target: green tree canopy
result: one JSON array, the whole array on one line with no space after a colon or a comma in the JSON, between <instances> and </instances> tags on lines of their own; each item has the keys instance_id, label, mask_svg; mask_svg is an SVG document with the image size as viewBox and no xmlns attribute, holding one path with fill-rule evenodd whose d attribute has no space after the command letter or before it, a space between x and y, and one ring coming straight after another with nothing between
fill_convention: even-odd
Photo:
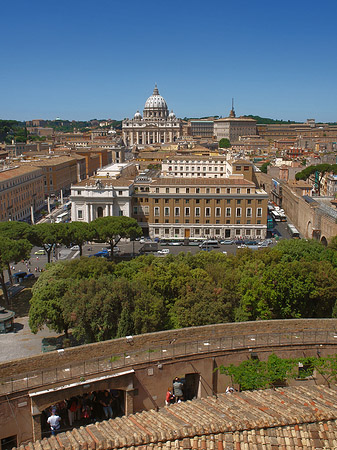
<instances>
[{"instance_id":1,"label":"green tree canopy","mask_svg":"<svg viewBox=\"0 0 337 450\"><path fill-rule=\"evenodd\" d=\"M95 234L94 239L100 242L108 243L110 245L111 255L113 255L113 247L116 246L120 239L124 238L128 238L133 239L142 235L142 230L135 219L124 216L108 216L95 219L90 225Z\"/></svg>"},{"instance_id":2,"label":"green tree canopy","mask_svg":"<svg viewBox=\"0 0 337 450\"><path fill-rule=\"evenodd\" d=\"M26 239L29 234L30 229L30 225L24 222L12 221L6 222L0 222L0 237L6 237L16 241L22 239ZM11 284L13 284L13 280L11 270L10 262L15 262L21 259L29 258L28 250L29 252L32 246L27 246L27 242L23 249L22 257L18 259L14 259L8 262L7 267L8 274ZM7 290L5 294L6 299L7 297Z\"/></svg>"},{"instance_id":3,"label":"green tree canopy","mask_svg":"<svg viewBox=\"0 0 337 450\"><path fill-rule=\"evenodd\" d=\"M131 294L129 283L126 280L120 279L113 281L111 277L104 276L97 279L83 279L74 284L67 293L67 300L64 304L63 316L71 323L74 336L79 339L89 343L115 338L117 334L118 324L122 309L122 304L126 302Z\"/></svg>"},{"instance_id":4,"label":"green tree canopy","mask_svg":"<svg viewBox=\"0 0 337 450\"><path fill-rule=\"evenodd\" d=\"M91 240L94 236L94 232L92 228L88 223L75 221L68 223L64 224L63 243L66 245L74 244L72 245L78 245L80 249L80 256L82 256L83 246L86 242Z\"/></svg>"},{"instance_id":5,"label":"green tree canopy","mask_svg":"<svg viewBox=\"0 0 337 450\"><path fill-rule=\"evenodd\" d=\"M265 174L267 173L267 169L268 167L271 163L269 161L264 163L263 163L260 169L262 173L266 173Z\"/></svg>"},{"instance_id":6,"label":"green tree canopy","mask_svg":"<svg viewBox=\"0 0 337 450\"><path fill-rule=\"evenodd\" d=\"M309 317L330 317L337 315L336 295L337 289L337 252L333 246L327 248L318 242L301 240L280 241L275 247L253 252L247 248L236 255L224 255L218 252L200 252L194 255L181 253L176 256L170 255L164 258L157 258L152 255L139 257L116 264L101 258L81 258L49 265L33 288L45 292L43 299L55 298L56 310L69 327L69 320L79 336L89 342L128 334L149 332L175 328L231 321ZM55 324L56 319L51 320L46 311L39 307L39 323ZM59 281L64 283L59 286L58 299L48 287ZM95 318L94 323L86 330L89 311ZM99 310L104 312L100 325ZM108 320L112 321L110 325L106 325Z\"/></svg>"},{"instance_id":7,"label":"green tree canopy","mask_svg":"<svg viewBox=\"0 0 337 450\"><path fill-rule=\"evenodd\" d=\"M233 384L237 384L240 386L240 390L251 390L264 389L284 382L289 378L293 378L297 376L298 372L298 361L294 359L283 359L278 357L274 354L270 354L267 361L261 361L257 359L249 359L237 365L221 366L219 368L220 373L230 376Z\"/></svg>"},{"instance_id":8,"label":"green tree canopy","mask_svg":"<svg viewBox=\"0 0 337 450\"><path fill-rule=\"evenodd\" d=\"M332 164L334 165L323 163L325 164L312 165L307 167L300 172L296 173L295 177L297 181L298 180L306 180L312 175L317 173L317 178L315 178L315 185L318 192L320 196L321 181L326 172L331 172L337 175L337 164Z\"/></svg>"},{"instance_id":9,"label":"green tree canopy","mask_svg":"<svg viewBox=\"0 0 337 450\"><path fill-rule=\"evenodd\" d=\"M7 288L5 283L4 270L9 269L10 262L14 262L16 263L22 259L25 259L29 257L31 250L31 245L26 239L22 239L16 240L10 239L4 235L0 234L0 279L4 297L7 304L8 304L8 295Z\"/></svg>"},{"instance_id":10,"label":"green tree canopy","mask_svg":"<svg viewBox=\"0 0 337 450\"><path fill-rule=\"evenodd\" d=\"M48 259L49 264L51 260L51 256L53 249L57 244L62 243L65 239L65 235L66 231L65 224L47 223L41 223L43 224L38 224L31 227L30 232L28 238L32 244L41 247L46 251Z\"/></svg>"},{"instance_id":11,"label":"green tree canopy","mask_svg":"<svg viewBox=\"0 0 337 450\"><path fill-rule=\"evenodd\" d=\"M32 290L33 295L30 301L29 320L29 326L32 332L36 333L46 325L51 329L59 333L64 332L68 337L69 321L64 319L64 298L67 294L73 283L71 279L65 279L60 277L64 270L64 266L61 264L48 265L46 270L42 273L33 287Z\"/></svg>"},{"instance_id":12,"label":"green tree canopy","mask_svg":"<svg viewBox=\"0 0 337 450\"><path fill-rule=\"evenodd\" d=\"M219 148L229 148L231 147L231 143L230 143L229 139L225 138L221 138L223 139L220 139L219 144Z\"/></svg>"}]
</instances>

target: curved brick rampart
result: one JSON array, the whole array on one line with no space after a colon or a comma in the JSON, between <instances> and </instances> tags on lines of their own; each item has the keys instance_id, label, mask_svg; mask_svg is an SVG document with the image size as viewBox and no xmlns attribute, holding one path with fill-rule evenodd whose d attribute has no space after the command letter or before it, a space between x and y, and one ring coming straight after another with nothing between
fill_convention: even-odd
<instances>
[{"instance_id":1,"label":"curved brick rampart","mask_svg":"<svg viewBox=\"0 0 337 450\"><path fill-rule=\"evenodd\" d=\"M232 338L241 336L266 334L273 335L288 333L302 334L321 333L324 341L324 333L332 333L331 337L337 330L337 319L291 319L289 320L276 320L232 323L211 325L158 332L133 336L132 342L128 342L126 338L112 340L70 348L61 352L55 351L27 358L23 358L0 364L1 379L38 370L62 367L78 362L82 362L102 357L111 358L111 356L145 349L151 352L154 347L167 346L176 346L204 340Z\"/></svg>"}]
</instances>

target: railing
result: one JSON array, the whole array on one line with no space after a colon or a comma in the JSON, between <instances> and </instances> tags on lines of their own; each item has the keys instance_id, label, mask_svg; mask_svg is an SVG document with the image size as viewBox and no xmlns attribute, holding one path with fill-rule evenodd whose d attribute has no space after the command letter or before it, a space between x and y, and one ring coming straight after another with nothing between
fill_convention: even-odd
<instances>
[{"instance_id":1,"label":"railing","mask_svg":"<svg viewBox=\"0 0 337 450\"><path fill-rule=\"evenodd\" d=\"M66 366L31 372L20 376L0 379L0 396L23 390L31 389L58 382L68 381L78 377L84 381L87 376L133 366L139 364L164 361L179 357L231 350L246 349L251 351L260 347L271 347L301 345L337 344L337 332L317 330L312 332L306 331L298 332L270 333L263 333L234 336L224 336L219 338L183 343L174 343L158 346L154 342L152 347L133 351L130 345L130 351L124 353L73 363Z\"/></svg>"}]
</instances>

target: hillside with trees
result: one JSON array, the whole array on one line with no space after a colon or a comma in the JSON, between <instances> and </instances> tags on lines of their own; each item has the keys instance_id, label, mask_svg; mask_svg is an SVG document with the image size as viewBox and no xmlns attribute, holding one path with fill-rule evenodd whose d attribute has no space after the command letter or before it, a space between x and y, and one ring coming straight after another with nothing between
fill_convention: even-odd
<instances>
[{"instance_id":1,"label":"hillside with trees","mask_svg":"<svg viewBox=\"0 0 337 450\"><path fill-rule=\"evenodd\" d=\"M251 118L255 120L256 120L257 124L294 124L299 123L299 122L288 120L284 120L267 118L261 117L257 115L246 115L243 117Z\"/></svg>"},{"instance_id":2,"label":"hillside with trees","mask_svg":"<svg viewBox=\"0 0 337 450\"><path fill-rule=\"evenodd\" d=\"M25 123L13 120L0 120L0 142L4 142L8 144L11 144L13 140L17 142L26 142L28 134L27 135L27 130L25 127Z\"/></svg>"}]
</instances>

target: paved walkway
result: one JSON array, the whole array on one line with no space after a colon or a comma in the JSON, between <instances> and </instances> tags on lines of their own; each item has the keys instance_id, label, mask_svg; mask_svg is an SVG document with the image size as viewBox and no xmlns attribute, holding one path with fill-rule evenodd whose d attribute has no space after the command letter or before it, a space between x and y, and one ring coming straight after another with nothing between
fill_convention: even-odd
<instances>
[{"instance_id":1,"label":"paved walkway","mask_svg":"<svg viewBox=\"0 0 337 450\"><path fill-rule=\"evenodd\" d=\"M42 353L42 339L54 338L60 335L51 331L46 327L35 335L30 330L28 323L28 317L15 318L15 332L12 332L4 334L0 334L0 362L10 361L11 360L31 356ZM54 339L50 340L54 342Z\"/></svg>"}]
</instances>

